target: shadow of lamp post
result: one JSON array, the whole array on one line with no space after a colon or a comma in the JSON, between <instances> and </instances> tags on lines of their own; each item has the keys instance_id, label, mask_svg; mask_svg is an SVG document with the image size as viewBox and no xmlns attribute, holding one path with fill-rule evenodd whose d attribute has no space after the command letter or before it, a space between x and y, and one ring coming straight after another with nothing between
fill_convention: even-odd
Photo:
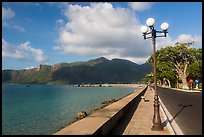
<instances>
[{"instance_id":1,"label":"shadow of lamp post","mask_svg":"<svg viewBox=\"0 0 204 137\"><path fill-rule=\"evenodd\" d=\"M146 21L147 26L143 26L141 27L141 31L143 34L145 40L149 38L153 39L152 40L153 50L154 69L154 112L153 121L153 125L151 129L152 130L156 131L160 131L164 129L163 128L161 124L161 120L159 110L159 101L157 89L156 72L156 50L155 46L156 42L156 37L166 37L168 32L167 31L168 27L169 29L169 24L165 22L161 24L161 27L162 31L159 31L155 30L154 26L155 20L152 18L148 18ZM162 33L164 35L155 35L158 33ZM148 34L152 35L148 37L147 36Z\"/></svg>"}]
</instances>

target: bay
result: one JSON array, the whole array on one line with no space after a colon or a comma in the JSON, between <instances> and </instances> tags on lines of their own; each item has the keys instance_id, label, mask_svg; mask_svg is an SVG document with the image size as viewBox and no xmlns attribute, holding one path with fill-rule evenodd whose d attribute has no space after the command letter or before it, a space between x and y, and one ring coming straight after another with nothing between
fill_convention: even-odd
<instances>
[{"instance_id":1,"label":"bay","mask_svg":"<svg viewBox=\"0 0 204 137\"><path fill-rule=\"evenodd\" d=\"M118 99L127 95L133 92L137 88L135 87L76 87L65 85L48 85L34 84L27 87L24 85L7 85L3 84L2 87L2 135L47 135L52 134L65 127L71 122L75 120L77 112L82 111L86 111L89 115L93 109L99 108L102 106L102 102L107 101L114 99Z\"/></svg>"}]
</instances>

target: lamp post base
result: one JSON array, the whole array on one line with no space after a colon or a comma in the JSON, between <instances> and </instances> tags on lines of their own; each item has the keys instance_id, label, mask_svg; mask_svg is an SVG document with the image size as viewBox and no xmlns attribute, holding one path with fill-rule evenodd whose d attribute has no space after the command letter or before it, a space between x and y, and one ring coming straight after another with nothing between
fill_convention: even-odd
<instances>
[{"instance_id":1,"label":"lamp post base","mask_svg":"<svg viewBox=\"0 0 204 137\"><path fill-rule=\"evenodd\" d=\"M153 125L151 129L151 130L156 131L162 131L163 129L164 128L160 125Z\"/></svg>"},{"instance_id":2,"label":"lamp post base","mask_svg":"<svg viewBox=\"0 0 204 137\"><path fill-rule=\"evenodd\" d=\"M156 94L154 104L154 112L153 121L153 125L151 129L151 130L158 131L162 131L163 129L163 125L162 127L160 115L159 108L160 104L159 106L158 96Z\"/></svg>"}]
</instances>

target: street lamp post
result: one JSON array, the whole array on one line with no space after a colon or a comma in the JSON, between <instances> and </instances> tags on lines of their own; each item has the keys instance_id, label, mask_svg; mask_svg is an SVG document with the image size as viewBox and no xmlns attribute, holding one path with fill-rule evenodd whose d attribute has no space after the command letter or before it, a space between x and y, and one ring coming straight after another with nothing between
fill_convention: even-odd
<instances>
[{"instance_id":1,"label":"street lamp post","mask_svg":"<svg viewBox=\"0 0 204 137\"><path fill-rule=\"evenodd\" d=\"M162 31L156 31L153 25L154 25L155 21L153 18L148 18L146 22L147 26L142 26L141 29L142 34L143 32L144 39L152 38L153 52L154 68L154 89L155 93L154 98L154 112L153 121L153 125L151 129L152 130L159 131L163 130L163 128L161 124L161 120L159 110L159 104L160 106L158 95L157 89L156 72L156 46L155 48L156 42L156 37L164 37L168 36L166 34L168 33L167 30L169 26L169 24L165 22L161 24L161 27ZM158 33L162 33L164 35L158 35L160 36L155 35ZM151 36L149 37L145 36L149 34L151 34Z\"/></svg>"}]
</instances>

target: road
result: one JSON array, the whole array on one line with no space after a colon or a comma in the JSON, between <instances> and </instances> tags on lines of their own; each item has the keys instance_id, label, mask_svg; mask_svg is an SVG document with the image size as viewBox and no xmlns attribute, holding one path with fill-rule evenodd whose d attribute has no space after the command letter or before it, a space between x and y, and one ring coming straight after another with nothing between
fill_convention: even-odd
<instances>
[{"instance_id":1,"label":"road","mask_svg":"<svg viewBox=\"0 0 204 137\"><path fill-rule=\"evenodd\" d=\"M184 135L202 135L202 93L200 92L196 92L196 93L180 91L172 89L157 87L158 93L159 96L162 101L174 119L179 127L182 131ZM172 121L172 119L169 120Z\"/></svg>"}]
</instances>

